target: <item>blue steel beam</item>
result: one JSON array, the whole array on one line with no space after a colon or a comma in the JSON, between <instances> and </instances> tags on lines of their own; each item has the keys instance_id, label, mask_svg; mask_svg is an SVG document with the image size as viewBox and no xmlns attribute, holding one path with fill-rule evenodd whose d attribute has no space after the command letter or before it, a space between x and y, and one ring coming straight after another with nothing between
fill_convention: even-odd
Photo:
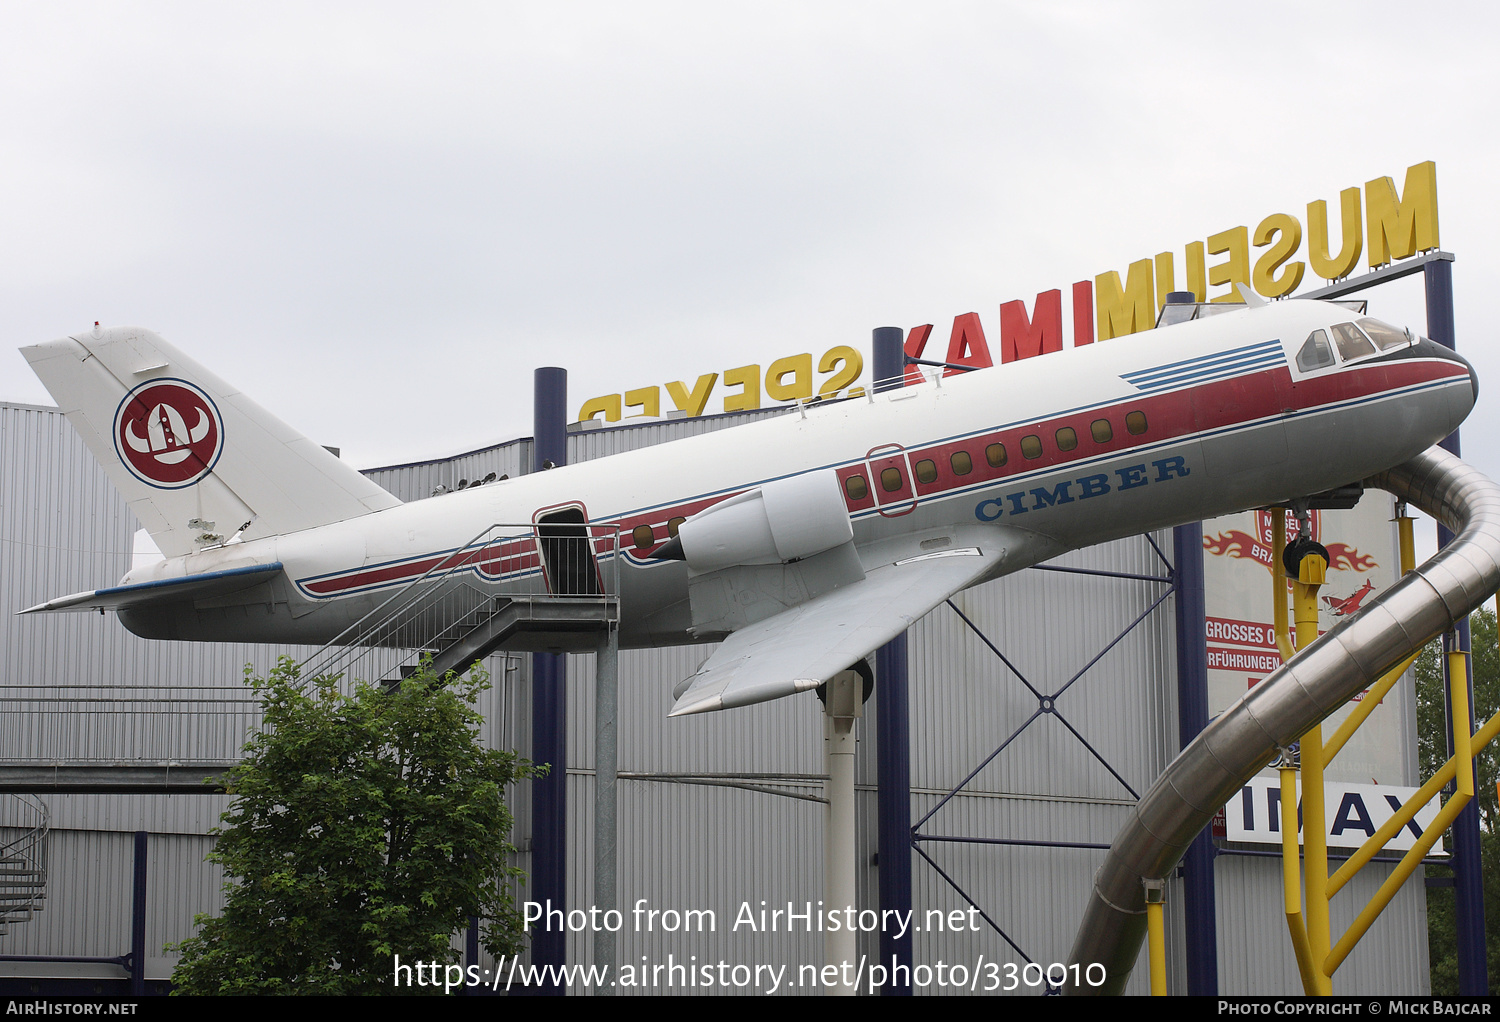
<instances>
[{"instance_id":1,"label":"blue steel beam","mask_svg":"<svg viewBox=\"0 0 1500 1022\"><path fill-rule=\"evenodd\" d=\"M1472 799L1455 820L1452 830L1454 843L1455 907L1459 989L1460 995L1488 995L1489 989L1486 957L1483 880L1478 799ZM1456 351L1452 282L1452 257L1428 262L1423 268L1428 338ZM1456 628L1457 647L1468 661L1471 644L1467 618ZM1448 703L1448 665L1444 656L1443 669L1447 731L1451 746L1452 708ZM1456 456L1460 455L1460 438L1457 430L1439 445ZM1445 547L1455 537L1439 524L1438 535L1439 548ZM1472 669L1466 672L1469 706L1473 707ZM1469 769L1474 771L1477 785L1477 762L1471 762ZM1451 648L1451 639L1444 637L1445 652Z\"/></svg>"},{"instance_id":2,"label":"blue steel beam","mask_svg":"<svg viewBox=\"0 0 1500 1022\"><path fill-rule=\"evenodd\" d=\"M148 832L138 830L134 835L134 853L132 887L130 974L130 994L134 997L145 996L144 966L146 955L147 864L148 846Z\"/></svg>"},{"instance_id":3,"label":"blue steel beam","mask_svg":"<svg viewBox=\"0 0 1500 1022\"><path fill-rule=\"evenodd\" d=\"M878 809L878 872L880 909L908 913L912 910L911 850L913 829L911 825L907 637L904 633L876 651L876 694ZM880 935L880 963L907 967L904 973L892 968L893 981L882 987L882 996L911 996L910 967L913 962L913 940L910 928L899 934L883 926ZM901 983L894 978L899 975L907 981Z\"/></svg>"},{"instance_id":4,"label":"blue steel beam","mask_svg":"<svg viewBox=\"0 0 1500 1022\"><path fill-rule=\"evenodd\" d=\"M1175 527L1173 537L1176 604L1176 646L1180 748L1186 748L1209 721L1206 633L1205 629L1206 605L1203 558L1203 530L1200 522ZM1210 831L1206 829L1195 839L1183 861L1186 970L1188 993L1192 996L1216 996L1218 991L1217 933L1214 870L1215 851Z\"/></svg>"},{"instance_id":5,"label":"blue steel beam","mask_svg":"<svg viewBox=\"0 0 1500 1022\"><path fill-rule=\"evenodd\" d=\"M919 832L920 827L930 819L953 798L976 776L1034 721L1044 715L1045 711L1038 708L956 786L944 795L942 799L919 820L914 828L913 840L919 840L923 837Z\"/></svg>"},{"instance_id":6,"label":"blue steel beam","mask_svg":"<svg viewBox=\"0 0 1500 1022\"><path fill-rule=\"evenodd\" d=\"M919 842L937 842L979 844L1008 845L1032 847L1046 847L1094 850L1108 850L1111 845L1104 843L1050 841L1034 839L982 838L973 836L922 834L914 839Z\"/></svg>"},{"instance_id":7,"label":"blue steel beam","mask_svg":"<svg viewBox=\"0 0 1500 1022\"><path fill-rule=\"evenodd\" d=\"M1031 683L982 631L949 599L947 603L972 632L984 642L1038 701L1040 707L1015 729L1009 736L916 823L913 837L920 838L919 829L954 797L986 766L1034 721L1044 714L1056 716L1089 752L1099 760L1134 797L1135 792L1121 776L1056 709L1055 701L1060 696L1141 623L1174 591L1169 587L1054 694L1044 695ZM1161 552L1153 541L1152 547Z\"/></svg>"},{"instance_id":8,"label":"blue steel beam","mask_svg":"<svg viewBox=\"0 0 1500 1022\"><path fill-rule=\"evenodd\" d=\"M547 775L532 781L532 849L531 894L536 901L567 911L566 685L565 656L552 653L533 653L532 658L532 758L535 763L551 765ZM565 369L550 367L534 370L534 419L533 472L567 464L567 374ZM531 939L532 965L561 967L566 961L566 932L539 928ZM559 996L567 993L563 985L551 982L535 992ZM544 974L558 975L554 969Z\"/></svg>"},{"instance_id":9,"label":"blue steel beam","mask_svg":"<svg viewBox=\"0 0 1500 1022\"><path fill-rule=\"evenodd\" d=\"M999 934L1013 950L1029 963L1035 962L999 925L996 921L977 904L970 895L919 846L913 845L914 849L933 869L945 881Z\"/></svg>"},{"instance_id":10,"label":"blue steel beam","mask_svg":"<svg viewBox=\"0 0 1500 1022\"><path fill-rule=\"evenodd\" d=\"M1139 799L1139 794L1083 736L1062 714L1053 707L1047 709L1077 740L1120 784L1134 798Z\"/></svg>"},{"instance_id":11,"label":"blue steel beam","mask_svg":"<svg viewBox=\"0 0 1500 1022\"><path fill-rule=\"evenodd\" d=\"M1037 570L1090 575L1170 584L1173 579L1169 576L1161 576L1138 573L1118 572L1044 564L1032 565L1032 570Z\"/></svg>"},{"instance_id":12,"label":"blue steel beam","mask_svg":"<svg viewBox=\"0 0 1500 1022\"><path fill-rule=\"evenodd\" d=\"M1134 798L1139 796L1128 783L1056 708L1055 701L1153 612L1175 591L1175 569L1151 536L1145 535L1146 540L1169 573L1165 577L1056 566L1036 566L1041 569L1154 582L1166 585L1163 592L1080 670L1051 695L1042 693L952 600L946 602L975 636L979 638L1038 701L1038 708L1008 736L961 781L924 814L911 829L911 847L943 880L980 913L987 923L1019 955L1030 964L1033 960L921 846L923 842L1026 846L1107 850L1109 845L1078 842L1056 842L1031 839L987 838L953 835L923 834L920 828L929 821L1033 722L1046 714L1054 715L1074 736L1121 784ZM1203 635L1200 615L1198 634Z\"/></svg>"},{"instance_id":13,"label":"blue steel beam","mask_svg":"<svg viewBox=\"0 0 1500 1022\"><path fill-rule=\"evenodd\" d=\"M877 741L878 883L880 908L908 916L912 908L911 858L912 838L910 791L910 746L907 636L905 632L875 652ZM900 387L904 381L903 331L897 327L878 327L872 333L872 369L876 392ZM892 981L882 987L882 996L911 996L910 969L913 963L913 939L910 929L899 935L882 926L880 938L880 962L897 966L890 970Z\"/></svg>"},{"instance_id":14,"label":"blue steel beam","mask_svg":"<svg viewBox=\"0 0 1500 1022\"><path fill-rule=\"evenodd\" d=\"M1171 588L1163 592L1092 659L1051 696L1054 701L1063 694L1089 670L1093 667L1111 650L1163 603L1171 593Z\"/></svg>"}]
</instances>

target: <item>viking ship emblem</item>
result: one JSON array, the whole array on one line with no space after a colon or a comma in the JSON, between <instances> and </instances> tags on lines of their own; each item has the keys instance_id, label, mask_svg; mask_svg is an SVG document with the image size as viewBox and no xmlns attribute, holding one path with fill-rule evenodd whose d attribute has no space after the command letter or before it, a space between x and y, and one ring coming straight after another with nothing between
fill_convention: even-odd
<instances>
[{"instance_id":1,"label":"viking ship emblem","mask_svg":"<svg viewBox=\"0 0 1500 1022\"><path fill-rule=\"evenodd\" d=\"M195 409L199 420L191 429L187 428L182 414L172 405L157 403L147 417L147 434L144 438L135 433L136 420L127 420L125 438L129 446L138 453L150 454L163 465L176 465L192 455L191 446L204 439L212 427L212 420L207 410L201 407Z\"/></svg>"},{"instance_id":2,"label":"viking ship emblem","mask_svg":"<svg viewBox=\"0 0 1500 1022\"><path fill-rule=\"evenodd\" d=\"M182 381L155 380L137 389L122 402L116 417L115 442L121 458L134 474L151 485L167 488L179 488L196 482L213 466L222 448L222 430L217 411L211 399L197 387Z\"/></svg>"}]
</instances>

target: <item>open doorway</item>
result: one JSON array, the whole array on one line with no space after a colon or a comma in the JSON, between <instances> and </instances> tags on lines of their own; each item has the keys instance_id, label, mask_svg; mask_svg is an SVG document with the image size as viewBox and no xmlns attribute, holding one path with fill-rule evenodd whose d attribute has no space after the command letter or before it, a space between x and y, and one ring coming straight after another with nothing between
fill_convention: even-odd
<instances>
[{"instance_id":1,"label":"open doorway","mask_svg":"<svg viewBox=\"0 0 1500 1022\"><path fill-rule=\"evenodd\" d=\"M575 505L540 514L535 519L548 585L554 596L599 596L602 591L594 552L583 509Z\"/></svg>"}]
</instances>

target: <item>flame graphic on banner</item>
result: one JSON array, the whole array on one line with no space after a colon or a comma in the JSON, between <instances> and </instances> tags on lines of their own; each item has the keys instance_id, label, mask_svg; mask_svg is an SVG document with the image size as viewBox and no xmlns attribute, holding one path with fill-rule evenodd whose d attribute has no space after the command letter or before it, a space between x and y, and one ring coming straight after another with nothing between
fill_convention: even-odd
<instances>
[{"instance_id":1,"label":"flame graphic on banner","mask_svg":"<svg viewBox=\"0 0 1500 1022\"><path fill-rule=\"evenodd\" d=\"M1214 537L1204 536L1204 550L1215 555L1255 560L1270 571L1273 567L1273 548L1241 530L1232 530ZM1378 567L1378 563L1373 556L1361 554L1356 547L1341 543L1327 544L1329 556L1329 568L1366 572Z\"/></svg>"},{"instance_id":2,"label":"flame graphic on banner","mask_svg":"<svg viewBox=\"0 0 1500 1022\"><path fill-rule=\"evenodd\" d=\"M1204 536L1204 550L1216 555L1256 560L1270 570L1272 563L1272 549L1249 534L1239 530L1232 530L1214 537Z\"/></svg>"},{"instance_id":3,"label":"flame graphic on banner","mask_svg":"<svg viewBox=\"0 0 1500 1022\"><path fill-rule=\"evenodd\" d=\"M1329 553L1329 568L1365 572L1379 566L1377 562L1373 556L1360 554L1356 547L1339 543L1327 544L1327 549Z\"/></svg>"}]
</instances>

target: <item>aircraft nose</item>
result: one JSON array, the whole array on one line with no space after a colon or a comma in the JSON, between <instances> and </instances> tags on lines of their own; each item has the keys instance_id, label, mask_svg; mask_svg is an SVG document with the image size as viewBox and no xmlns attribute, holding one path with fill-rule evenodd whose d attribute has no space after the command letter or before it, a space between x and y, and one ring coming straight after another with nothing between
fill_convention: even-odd
<instances>
[{"instance_id":1,"label":"aircraft nose","mask_svg":"<svg viewBox=\"0 0 1500 1022\"><path fill-rule=\"evenodd\" d=\"M1451 348L1424 337L1418 339L1413 354L1417 357L1433 358L1456 363L1466 368L1469 378L1471 391L1467 408L1463 409L1462 415L1466 416L1478 401L1479 383L1477 373L1470 362Z\"/></svg>"}]
</instances>

